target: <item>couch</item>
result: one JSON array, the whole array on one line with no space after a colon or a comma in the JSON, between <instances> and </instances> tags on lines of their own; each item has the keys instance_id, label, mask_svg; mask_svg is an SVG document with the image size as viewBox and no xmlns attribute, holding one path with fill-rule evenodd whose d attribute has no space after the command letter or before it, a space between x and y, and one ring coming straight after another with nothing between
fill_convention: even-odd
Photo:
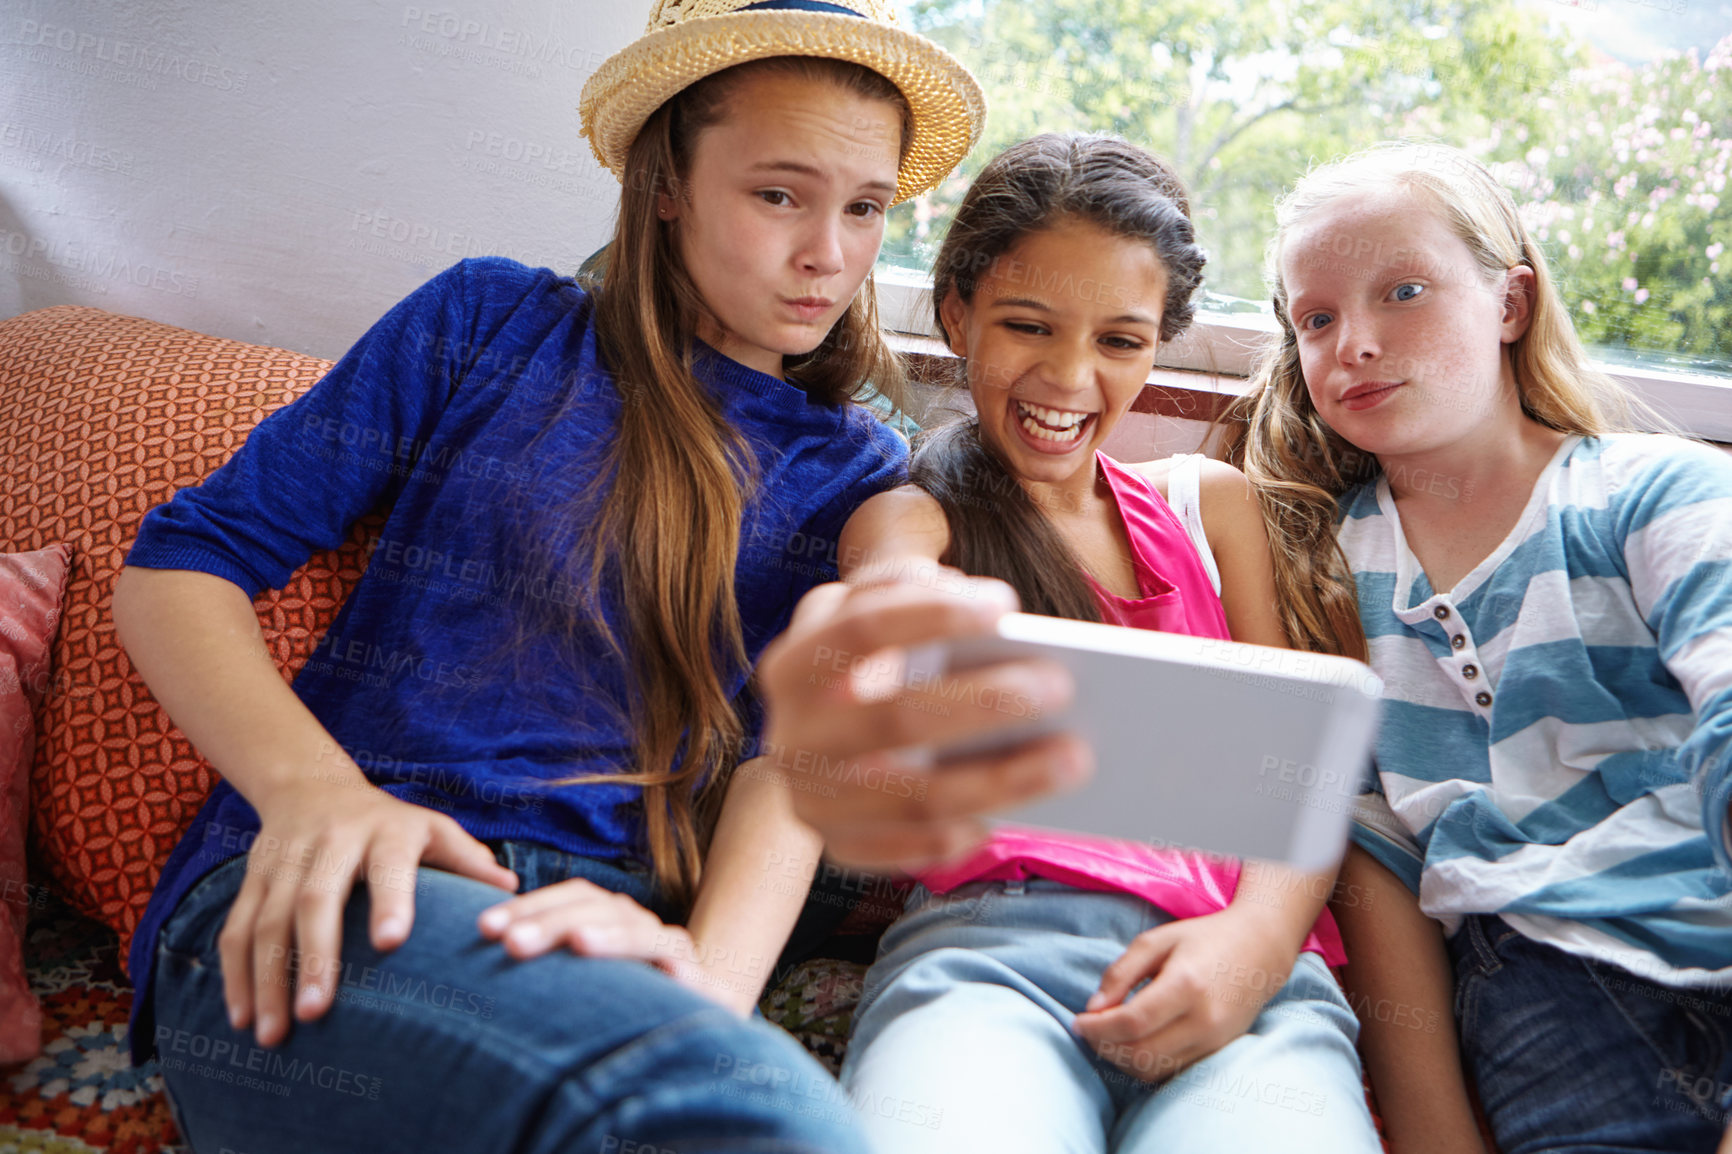
<instances>
[{"instance_id":1,"label":"couch","mask_svg":"<svg viewBox=\"0 0 1732 1154\"><path fill-rule=\"evenodd\" d=\"M257 421L313 384L331 364L314 357L202 335L147 320L69 306L42 309L0 323L0 554L27 552L66 542L73 552L49 674L35 705L35 751L29 765L29 882L22 890L24 967L42 1013L40 1055L0 1067L0 1150L146 1153L182 1150L154 1063L132 1068L125 1034L133 993L121 962L162 863L212 787L214 774L170 723L125 659L108 616L109 591L143 513L227 460ZM834 956L783 964L760 1005L834 1071L875 935L900 906L897 890L856 881L815 894L798 935L808 953L822 941ZM358 523L344 547L313 559L288 586L256 600L264 636L286 679L294 675L362 570L369 540L383 521L377 514Z\"/></svg>"}]
</instances>

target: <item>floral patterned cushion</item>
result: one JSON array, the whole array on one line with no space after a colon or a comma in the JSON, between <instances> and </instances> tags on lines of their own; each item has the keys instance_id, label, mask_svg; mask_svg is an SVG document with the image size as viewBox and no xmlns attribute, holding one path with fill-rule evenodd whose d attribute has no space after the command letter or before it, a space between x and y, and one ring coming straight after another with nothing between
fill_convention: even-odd
<instances>
[{"instance_id":1,"label":"floral patterned cushion","mask_svg":"<svg viewBox=\"0 0 1732 1154\"><path fill-rule=\"evenodd\" d=\"M155 703L121 651L107 613L111 586L142 514L226 461L260 418L317 382L331 362L295 353L221 339L96 309L63 306L31 312L0 323L0 521L0 552L36 550L56 542L70 542L78 556L53 657L56 680L43 713L30 780L33 844L54 886L77 909L116 929L125 947L168 855L213 785L213 773ZM362 521L343 549L314 558L282 591L264 593L257 602L265 637L285 678L298 668L362 570L363 544L380 522Z\"/></svg>"},{"instance_id":2,"label":"floral patterned cushion","mask_svg":"<svg viewBox=\"0 0 1732 1154\"><path fill-rule=\"evenodd\" d=\"M39 1047L40 1011L29 991L20 948L32 891L26 869L26 830L29 816L28 779L35 741L34 712L40 708L51 684L50 646L59 621L71 558L69 547L61 544L23 554L0 553L0 1063L34 1057Z\"/></svg>"}]
</instances>

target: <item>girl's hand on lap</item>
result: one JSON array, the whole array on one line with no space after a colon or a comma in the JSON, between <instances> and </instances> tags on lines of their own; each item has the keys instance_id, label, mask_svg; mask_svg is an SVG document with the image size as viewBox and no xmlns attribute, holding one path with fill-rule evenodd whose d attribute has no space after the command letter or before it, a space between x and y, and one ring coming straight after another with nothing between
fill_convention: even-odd
<instances>
[{"instance_id":1,"label":"girl's hand on lap","mask_svg":"<svg viewBox=\"0 0 1732 1154\"><path fill-rule=\"evenodd\" d=\"M1280 945L1256 919L1231 908L1217 913L1170 922L1139 935L1103 975L1100 987L1072 1027L1100 1056L1126 1072L1150 1082L1163 1081L1242 1035L1285 982L1297 956ZM1148 984L1131 996L1130 991L1147 978Z\"/></svg>"},{"instance_id":2,"label":"girl's hand on lap","mask_svg":"<svg viewBox=\"0 0 1732 1154\"><path fill-rule=\"evenodd\" d=\"M630 959L648 962L700 993L707 992L689 933L684 927L665 924L657 916L629 896L611 891L582 878L573 878L513 897L480 913L478 923L481 934L491 940L501 940L509 956L522 961L562 947L585 956Z\"/></svg>"},{"instance_id":3,"label":"girl's hand on lap","mask_svg":"<svg viewBox=\"0 0 1732 1154\"><path fill-rule=\"evenodd\" d=\"M340 967L343 910L358 878L367 885L370 901L370 939L376 950L389 951L408 938L413 921L417 869L422 862L511 891L519 884L515 874L499 865L490 850L443 813L397 799L358 778L356 789L334 789L328 781L310 780L277 790L259 807L262 826L248 854L247 874L218 939L228 1016L237 1031L254 1022L258 1043L269 1048L286 1039L290 1028L289 995L295 987L294 1018L304 1022L320 1018L332 1005Z\"/></svg>"},{"instance_id":4,"label":"girl's hand on lap","mask_svg":"<svg viewBox=\"0 0 1732 1154\"><path fill-rule=\"evenodd\" d=\"M992 731L1018 720L1014 714L992 708L993 701L1029 699L1045 710L1063 708L1074 691L1067 671L1051 662L1012 662L961 672L938 691L900 687L901 656L908 647L988 633L1001 615L1017 607L1015 595L1005 584L941 569L948 581L882 580L820 586L801 599L789 628L765 651L756 673L767 707L763 758L792 779L795 813L824 838L826 854L840 864L871 869L916 869L969 848L985 835L983 816L1081 782L1091 769L1086 744L1071 736L1048 737L1007 751L928 768L904 751Z\"/></svg>"}]
</instances>

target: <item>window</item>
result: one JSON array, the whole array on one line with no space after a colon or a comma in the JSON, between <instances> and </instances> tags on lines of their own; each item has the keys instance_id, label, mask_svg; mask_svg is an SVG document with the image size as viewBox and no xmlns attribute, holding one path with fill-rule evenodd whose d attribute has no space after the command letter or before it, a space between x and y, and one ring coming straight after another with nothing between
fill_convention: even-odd
<instances>
[{"instance_id":1,"label":"window","mask_svg":"<svg viewBox=\"0 0 1732 1154\"><path fill-rule=\"evenodd\" d=\"M1211 256L1204 309L1194 332L1167 350L1162 364L1237 375L1246 372L1258 341L1275 328L1262 281L1262 252L1272 228L1272 203L1310 165L1392 136L1416 136L1458 145L1488 164L1512 192L1548 258L1578 329L1604 363L1695 434L1732 441L1732 33L1723 15L1683 0L1363 0L1321 6L1304 0L1235 0L1229 4L1177 5L1105 0L908 0L900 5L903 22L945 45L977 74L991 111L980 145L951 180L892 217L879 273L886 323L919 333L932 331L920 289L950 213L984 162L1014 140L1047 130L1109 130L1143 144L1175 165L1190 186L1198 231Z\"/></svg>"}]
</instances>

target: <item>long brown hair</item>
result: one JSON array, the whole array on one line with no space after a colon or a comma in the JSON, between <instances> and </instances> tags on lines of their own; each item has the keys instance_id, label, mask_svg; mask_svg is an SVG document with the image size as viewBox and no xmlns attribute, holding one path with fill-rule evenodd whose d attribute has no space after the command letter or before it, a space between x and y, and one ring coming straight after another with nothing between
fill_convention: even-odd
<instances>
[{"instance_id":1,"label":"long brown hair","mask_svg":"<svg viewBox=\"0 0 1732 1154\"><path fill-rule=\"evenodd\" d=\"M971 303L982 274L1023 238L1070 220L1087 221L1114 235L1149 244L1160 260L1168 280L1159 338L1170 341L1189 325L1206 255L1196 243L1183 183L1168 166L1144 150L1118 137L1088 134L1042 134L1008 148L988 163L965 196L936 260L933 273L934 310L941 332L945 327L941 306L951 292ZM1025 612L1100 621L1099 606L1080 563L1045 512L979 434L979 421L972 418L937 429L922 438L910 463L910 479L941 504L949 525L951 539L944 561L970 574L1000 578L1018 590Z\"/></svg>"},{"instance_id":2,"label":"long brown hair","mask_svg":"<svg viewBox=\"0 0 1732 1154\"><path fill-rule=\"evenodd\" d=\"M1306 388L1280 267L1283 240L1312 212L1348 192L1402 188L1422 197L1469 249L1488 282L1518 266L1534 270L1532 319L1524 335L1506 346L1523 414L1551 429L1588 436L1662 423L1605 375L1591 367L1540 248L1526 230L1511 196L1483 165L1458 149L1430 143L1388 142L1310 171L1276 206L1276 231L1267 249L1266 273L1280 330L1278 339L1260 358L1247 392L1225 413L1224 457L1244 471L1258 493L1275 555L1278 599L1287 632L1294 646L1366 659L1367 655L1351 571L1336 539L1337 499L1350 488L1378 476L1378 461L1338 436L1318 415Z\"/></svg>"},{"instance_id":3,"label":"long brown hair","mask_svg":"<svg viewBox=\"0 0 1732 1154\"><path fill-rule=\"evenodd\" d=\"M686 181L698 135L726 117L731 94L747 76L771 71L838 86L850 94L894 104L902 111L904 151L912 119L905 98L889 80L856 64L820 58L774 57L727 69L690 85L650 116L628 153L616 228L594 310L598 348L617 385L621 413L597 481L580 503L587 520L575 551L583 597L572 627L598 630L628 667L629 715L635 764L632 770L566 780L641 785L647 847L662 892L683 905L696 893L710 820L745 745L745 728L727 688L748 666L734 581L744 509L755 486L752 454L692 369L700 320L716 321L684 268L673 224L657 217L657 195L690 196ZM868 381L894 399L902 396L903 365L880 337L871 278L815 351L785 363L784 371L814 399L833 404L856 398ZM623 636L616 636L601 611L604 592L623 606Z\"/></svg>"}]
</instances>

